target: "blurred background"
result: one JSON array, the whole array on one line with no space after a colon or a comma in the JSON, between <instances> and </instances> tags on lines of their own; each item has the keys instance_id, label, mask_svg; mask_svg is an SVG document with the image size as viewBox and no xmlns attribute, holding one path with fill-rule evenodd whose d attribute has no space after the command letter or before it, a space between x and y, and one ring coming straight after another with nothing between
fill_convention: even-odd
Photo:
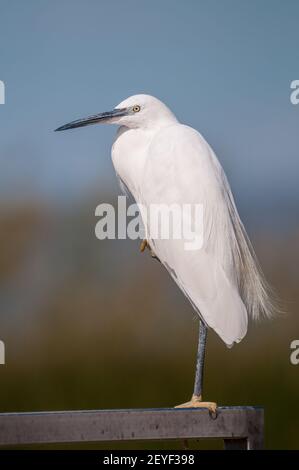
<instances>
[{"instance_id":1,"label":"blurred background","mask_svg":"<svg viewBox=\"0 0 299 470\"><path fill-rule=\"evenodd\" d=\"M299 338L299 236L298 133L299 107L290 103L290 82L298 78L299 3L295 0L281 2L277 0L210 0L200 1L80 0L0 0L0 78L6 85L6 103L0 107L0 338L6 345L6 364L0 367L0 411L13 411L148 407L167 407L186 401L192 393L197 342L197 321L191 307L165 271L147 254L139 254L139 242L130 240L100 241L95 238L95 207L102 202L116 203L120 192L110 158L110 148L116 128L95 126L74 132L54 134L53 129L76 118L111 109L126 97L138 93L153 94L167 103L181 121L198 129L214 148L229 178L241 216L248 230L265 273L284 305L287 313L273 320L250 325L249 333L242 343L229 350L213 332L209 334L205 383L205 397L222 405L263 405L266 413L266 447L271 448L299 448L298 427L299 367L290 364L290 342ZM182 448L182 443L106 444L104 448ZM191 443L194 448L221 447L221 442L205 443Z\"/></svg>"}]
</instances>

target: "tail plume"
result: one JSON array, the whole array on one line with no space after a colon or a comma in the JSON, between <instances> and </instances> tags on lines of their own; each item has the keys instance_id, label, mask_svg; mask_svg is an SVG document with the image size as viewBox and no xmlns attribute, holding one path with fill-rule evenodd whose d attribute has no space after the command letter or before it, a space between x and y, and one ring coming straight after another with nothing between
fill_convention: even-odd
<instances>
[{"instance_id":1,"label":"tail plume","mask_svg":"<svg viewBox=\"0 0 299 470\"><path fill-rule=\"evenodd\" d=\"M226 179L226 197L231 225L230 235L232 250L232 261L234 265L240 294L249 315L254 319L258 319L264 317L270 318L281 311L279 303L273 290L266 280L246 231L241 221L230 189Z\"/></svg>"}]
</instances>

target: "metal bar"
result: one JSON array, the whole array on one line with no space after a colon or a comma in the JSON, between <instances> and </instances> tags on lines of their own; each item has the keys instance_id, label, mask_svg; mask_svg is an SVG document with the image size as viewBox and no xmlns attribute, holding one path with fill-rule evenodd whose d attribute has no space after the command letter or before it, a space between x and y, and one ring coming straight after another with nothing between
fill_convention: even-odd
<instances>
[{"instance_id":1,"label":"metal bar","mask_svg":"<svg viewBox=\"0 0 299 470\"><path fill-rule=\"evenodd\" d=\"M14 413L0 413L0 445L15 445L49 443L118 441L127 440L154 440L206 438L224 438L228 448L236 439L240 443L246 440L247 448L261 448L263 441L263 409L254 407L218 407L218 417L214 420L206 409L175 409L171 408L155 409L107 410L70 411L52 412Z\"/></svg>"},{"instance_id":2,"label":"metal bar","mask_svg":"<svg viewBox=\"0 0 299 470\"><path fill-rule=\"evenodd\" d=\"M224 439L224 449L227 450L248 450L248 439L246 438L240 438L238 439Z\"/></svg>"},{"instance_id":3,"label":"metal bar","mask_svg":"<svg viewBox=\"0 0 299 470\"><path fill-rule=\"evenodd\" d=\"M264 410L261 408L256 408L260 412L255 415L254 419L248 419L248 434L247 438L238 438L228 439L224 439L224 448L227 450L260 450L264 448Z\"/></svg>"}]
</instances>

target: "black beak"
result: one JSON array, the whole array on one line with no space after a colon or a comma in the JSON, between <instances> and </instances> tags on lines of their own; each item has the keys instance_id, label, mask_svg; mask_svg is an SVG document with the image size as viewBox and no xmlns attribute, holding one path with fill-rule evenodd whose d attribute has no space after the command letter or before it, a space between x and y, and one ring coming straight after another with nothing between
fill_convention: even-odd
<instances>
[{"instance_id":1,"label":"black beak","mask_svg":"<svg viewBox=\"0 0 299 470\"><path fill-rule=\"evenodd\" d=\"M90 116L86 118L76 120L62 126L54 130L57 131L62 131L90 125L100 123L105 123L109 122L113 123L113 119L127 115L130 111L126 108L118 109L117 108L109 112L105 112Z\"/></svg>"}]
</instances>

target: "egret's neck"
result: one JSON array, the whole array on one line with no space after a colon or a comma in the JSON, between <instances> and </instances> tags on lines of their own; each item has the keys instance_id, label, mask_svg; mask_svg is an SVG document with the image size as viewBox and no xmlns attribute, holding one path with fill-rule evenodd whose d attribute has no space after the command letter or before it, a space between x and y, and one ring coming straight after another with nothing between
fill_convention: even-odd
<instances>
[{"instance_id":1,"label":"egret's neck","mask_svg":"<svg viewBox=\"0 0 299 470\"><path fill-rule=\"evenodd\" d=\"M112 159L116 172L128 188L134 197L136 201L139 201L139 197L143 176L143 172L146 161L148 148L152 139L155 134L155 130L138 128L128 128L122 125L118 130L115 140L112 147Z\"/></svg>"}]
</instances>

